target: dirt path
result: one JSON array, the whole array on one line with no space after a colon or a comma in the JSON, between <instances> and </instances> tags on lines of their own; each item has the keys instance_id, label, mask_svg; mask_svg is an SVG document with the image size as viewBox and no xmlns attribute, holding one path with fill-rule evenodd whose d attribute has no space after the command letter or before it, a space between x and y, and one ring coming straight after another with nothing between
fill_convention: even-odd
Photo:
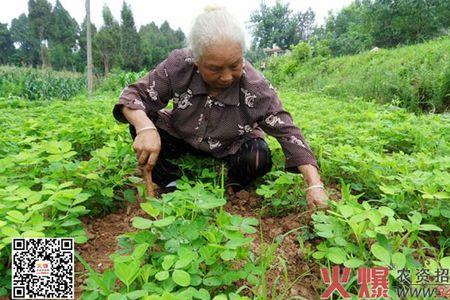
<instances>
[{"instance_id":1,"label":"dirt path","mask_svg":"<svg viewBox=\"0 0 450 300\"><path fill-rule=\"evenodd\" d=\"M288 299L295 296L300 296L306 299L319 299L319 290L321 283L318 266L312 261L307 261L297 239L298 232L297 228L310 226L311 211L291 213L285 216L276 218L263 215L261 219L261 226L263 239L261 241L261 231L251 235L254 239L252 251L257 254L264 253L268 250L264 246L271 244L276 238L292 230L293 232L285 236L275 253L271 266L267 273L268 299ZM125 207L119 209L114 213L98 218L88 217L81 219L90 239L87 243L78 246L77 250L94 270L101 272L113 266L108 256L118 250L117 237L121 234L135 230L131 224L131 219L136 216L146 216L146 213L141 210L138 203L130 203ZM244 191L229 195L229 200L225 206L226 210L231 213L238 214L242 216L260 218L261 208L261 198L253 192ZM76 287L75 291L76 299L80 297L82 290L81 286L85 283L87 273L83 266L77 261L75 266L76 274ZM332 193L329 198L336 199L340 197L337 190L331 187ZM312 247L311 243L305 242L304 247ZM285 267L281 264L284 259Z\"/></svg>"}]
</instances>

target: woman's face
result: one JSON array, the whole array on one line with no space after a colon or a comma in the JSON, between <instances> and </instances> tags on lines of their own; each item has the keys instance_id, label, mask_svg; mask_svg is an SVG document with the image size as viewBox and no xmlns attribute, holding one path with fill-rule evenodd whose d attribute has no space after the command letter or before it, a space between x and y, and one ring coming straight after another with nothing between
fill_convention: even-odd
<instances>
[{"instance_id":1,"label":"woman's face","mask_svg":"<svg viewBox=\"0 0 450 300\"><path fill-rule=\"evenodd\" d=\"M243 58L241 46L235 42L222 42L224 43L219 43L209 46L204 49L203 54L196 64L203 79L211 89L216 91L225 89L231 85L241 77L243 69Z\"/></svg>"}]
</instances>

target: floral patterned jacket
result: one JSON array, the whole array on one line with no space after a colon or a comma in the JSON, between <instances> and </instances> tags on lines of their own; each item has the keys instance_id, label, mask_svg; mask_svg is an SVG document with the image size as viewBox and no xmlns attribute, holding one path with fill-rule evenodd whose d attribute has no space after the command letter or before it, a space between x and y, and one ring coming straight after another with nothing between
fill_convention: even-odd
<instances>
[{"instance_id":1,"label":"floral patterned jacket","mask_svg":"<svg viewBox=\"0 0 450 300\"><path fill-rule=\"evenodd\" d=\"M259 137L264 139L265 133L275 137L281 145L286 159L285 166L287 171L298 173L298 165L310 164L319 168L314 156L299 128L294 125L291 115L284 109L274 89L261 73L254 69L249 62L245 61L242 77L216 97L208 95L207 87L194 63L191 54L185 49L178 49L171 52L168 57L145 76L127 87L122 91L118 103L114 106L113 115L119 122L128 122L121 111L123 106L133 109L144 110L157 127L203 151L211 153L214 157L221 158L235 153L246 140ZM173 98L173 110L164 109Z\"/></svg>"}]
</instances>

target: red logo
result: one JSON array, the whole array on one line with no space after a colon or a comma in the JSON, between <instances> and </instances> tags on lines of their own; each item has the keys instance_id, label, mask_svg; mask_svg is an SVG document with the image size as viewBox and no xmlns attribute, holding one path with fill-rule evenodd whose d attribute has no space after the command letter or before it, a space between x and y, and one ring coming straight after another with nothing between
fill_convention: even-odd
<instances>
[{"instance_id":1,"label":"red logo","mask_svg":"<svg viewBox=\"0 0 450 300\"><path fill-rule=\"evenodd\" d=\"M359 268L357 271L357 279L360 286L358 294L358 299L370 299L389 298L388 292L389 288L389 283L388 279L389 271L387 267L375 267L373 268ZM321 268L321 274L324 281L328 286L327 288L321 296L321 299L329 299L332 294L336 291L338 295L345 299L351 298L349 294L345 289L344 286L349 280L351 272L351 268L342 268L338 266L333 266L330 279L329 269L325 268Z\"/></svg>"},{"instance_id":2,"label":"red logo","mask_svg":"<svg viewBox=\"0 0 450 300\"><path fill-rule=\"evenodd\" d=\"M343 268L342 277L340 278L340 266L335 266L332 268L331 281L330 278L328 269L324 268L321 269L321 274L323 279L325 283L329 285L328 287L322 295L320 299L328 299L335 290L338 292L341 297L346 298L350 298L350 296L342 285L347 283L349 279L350 273L351 272L350 268Z\"/></svg>"}]
</instances>

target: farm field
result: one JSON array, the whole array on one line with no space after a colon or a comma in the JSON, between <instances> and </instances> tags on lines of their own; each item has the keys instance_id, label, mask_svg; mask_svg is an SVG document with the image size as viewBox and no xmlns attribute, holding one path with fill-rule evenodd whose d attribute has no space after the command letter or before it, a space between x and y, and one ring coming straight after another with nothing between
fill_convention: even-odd
<instances>
[{"instance_id":1,"label":"farm field","mask_svg":"<svg viewBox=\"0 0 450 300\"><path fill-rule=\"evenodd\" d=\"M11 237L75 237L77 257L76 272L76 299L256 299L319 299L326 287L321 278L320 268L341 265L354 269L346 289L356 299L359 287L356 281L356 269L360 267L390 266L390 297L397 300L398 270L405 268L414 269L427 268L431 273L441 268L450 269L449 239L450 235L450 115L417 115L392 105L381 105L358 98L342 99L280 87L278 93L285 106L304 133L319 161L321 173L332 201L327 211L308 211L300 177L283 171L284 157L276 140L269 138L274 161L274 169L252 188L235 194L228 194L223 187L225 169L219 161L187 157L180 159L184 174L177 191L164 195L159 199L145 199L143 182L138 171L127 126L115 122L110 112L118 94L101 92L89 101L83 94L69 100L31 101L16 96L4 97L0 103L0 208L0 295L7 298L10 291Z\"/></svg>"}]
</instances>

